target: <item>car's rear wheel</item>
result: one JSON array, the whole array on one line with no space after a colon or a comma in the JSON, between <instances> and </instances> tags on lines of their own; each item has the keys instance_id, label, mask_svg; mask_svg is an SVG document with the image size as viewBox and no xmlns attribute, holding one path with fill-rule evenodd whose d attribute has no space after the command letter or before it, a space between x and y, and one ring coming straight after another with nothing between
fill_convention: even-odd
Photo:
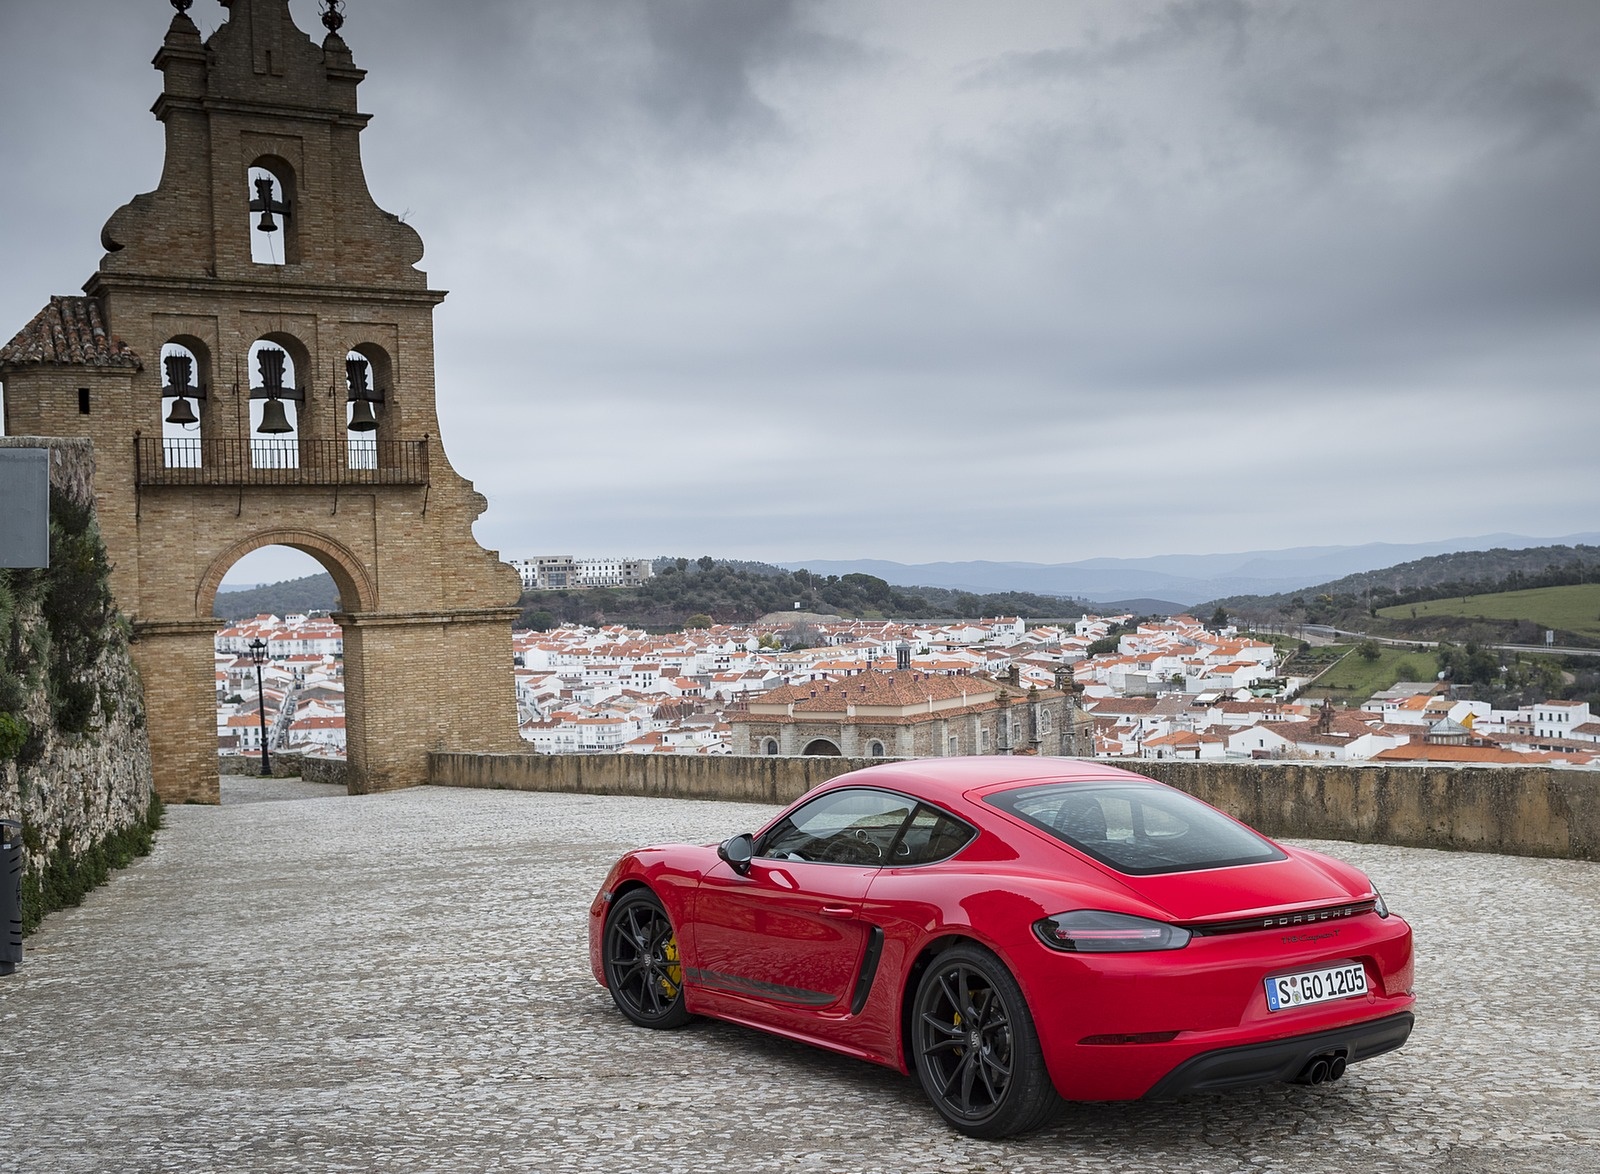
<instances>
[{"instance_id":1,"label":"car's rear wheel","mask_svg":"<svg viewBox=\"0 0 1600 1174\"><path fill-rule=\"evenodd\" d=\"M675 931L659 899L649 889L633 889L615 901L608 917L603 938L603 961L607 986L619 1010L634 1023L648 1028L667 1029L682 1026L690 1017L684 1005L682 968Z\"/></svg>"},{"instance_id":2,"label":"car's rear wheel","mask_svg":"<svg viewBox=\"0 0 1600 1174\"><path fill-rule=\"evenodd\" d=\"M1038 1040L1022 991L1005 965L992 952L965 941L947 949L928 963L919 983L913 1006L911 1042L917 1076L934 1107L957 1130L976 1137L997 1138L1029 1131L1043 1125L1061 1104L1046 1070Z\"/></svg>"}]
</instances>

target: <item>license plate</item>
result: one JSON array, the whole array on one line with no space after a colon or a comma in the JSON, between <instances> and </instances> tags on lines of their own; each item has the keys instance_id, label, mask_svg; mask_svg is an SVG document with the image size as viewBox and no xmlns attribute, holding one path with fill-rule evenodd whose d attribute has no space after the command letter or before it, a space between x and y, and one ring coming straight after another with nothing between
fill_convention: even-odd
<instances>
[{"instance_id":1,"label":"license plate","mask_svg":"<svg viewBox=\"0 0 1600 1174\"><path fill-rule=\"evenodd\" d=\"M1368 989L1364 967L1359 964L1342 964L1324 969L1265 979L1265 987L1268 1009L1272 1012L1366 994Z\"/></svg>"}]
</instances>

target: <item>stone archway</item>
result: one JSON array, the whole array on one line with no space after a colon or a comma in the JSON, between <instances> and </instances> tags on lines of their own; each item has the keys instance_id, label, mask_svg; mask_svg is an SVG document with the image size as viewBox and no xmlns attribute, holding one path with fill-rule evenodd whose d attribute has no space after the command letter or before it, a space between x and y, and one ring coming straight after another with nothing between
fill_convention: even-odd
<instances>
[{"instance_id":1,"label":"stone archway","mask_svg":"<svg viewBox=\"0 0 1600 1174\"><path fill-rule=\"evenodd\" d=\"M802 751L802 756L814 756L837 757L843 755L840 749L831 739L817 738L809 742Z\"/></svg>"},{"instance_id":2,"label":"stone archway","mask_svg":"<svg viewBox=\"0 0 1600 1174\"><path fill-rule=\"evenodd\" d=\"M378 609L379 603L376 586L356 555L336 539L308 530L273 530L238 541L217 557L203 574L195 592L195 613L198 619L212 616L217 591L228 570L244 556L263 547L276 545L288 547L310 555L329 573L340 593L340 610L344 612L372 612Z\"/></svg>"},{"instance_id":3,"label":"stone archway","mask_svg":"<svg viewBox=\"0 0 1600 1174\"><path fill-rule=\"evenodd\" d=\"M217 555L202 575L194 593L197 622L211 619L218 590L230 569L251 552L270 546L284 546L309 555L331 576L339 593L339 607L335 613L342 627L355 615L376 613L380 602L372 576L354 552L332 536L308 529L273 529L239 540ZM367 732L372 727L366 707L382 701L365 688L362 652L344 633L344 709L347 763L353 760L369 768L375 756L366 744ZM352 792L371 789L368 769L353 773L347 768L348 784Z\"/></svg>"}]
</instances>

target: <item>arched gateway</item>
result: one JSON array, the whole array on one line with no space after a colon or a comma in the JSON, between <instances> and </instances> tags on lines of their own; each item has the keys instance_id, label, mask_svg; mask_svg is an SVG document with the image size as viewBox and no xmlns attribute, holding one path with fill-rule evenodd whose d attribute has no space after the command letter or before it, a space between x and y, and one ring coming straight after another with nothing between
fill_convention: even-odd
<instances>
[{"instance_id":1,"label":"arched gateway","mask_svg":"<svg viewBox=\"0 0 1600 1174\"><path fill-rule=\"evenodd\" d=\"M360 159L356 89L361 80L332 9L320 48L293 24L286 0L222 0L229 18L204 44L182 1L179 10L154 61L165 81L154 112L166 129L166 159L161 184L116 211L101 234L106 254L80 297L56 297L0 354L9 435L90 436L96 449L95 496L118 604L134 621L134 656L144 682L157 787L168 802L218 797L211 605L223 573L245 552L273 543L311 553L333 575L341 595L351 790L380 790L425 782L430 749L518 749L509 631L519 584L514 571L475 543L470 528L487 503L449 464L437 436L431 312L444 293L428 289L418 233L373 203Z\"/></svg>"}]
</instances>

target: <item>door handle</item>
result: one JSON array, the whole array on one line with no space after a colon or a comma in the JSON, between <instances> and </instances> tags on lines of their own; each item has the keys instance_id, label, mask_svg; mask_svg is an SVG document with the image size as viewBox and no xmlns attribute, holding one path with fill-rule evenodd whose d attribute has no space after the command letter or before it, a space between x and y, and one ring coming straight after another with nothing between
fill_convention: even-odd
<instances>
[{"instance_id":1,"label":"door handle","mask_svg":"<svg viewBox=\"0 0 1600 1174\"><path fill-rule=\"evenodd\" d=\"M855 911L852 906L842 905L824 904L819 911L825 916L843 918L854 917Z\"/></svg>"}]
</instances>

